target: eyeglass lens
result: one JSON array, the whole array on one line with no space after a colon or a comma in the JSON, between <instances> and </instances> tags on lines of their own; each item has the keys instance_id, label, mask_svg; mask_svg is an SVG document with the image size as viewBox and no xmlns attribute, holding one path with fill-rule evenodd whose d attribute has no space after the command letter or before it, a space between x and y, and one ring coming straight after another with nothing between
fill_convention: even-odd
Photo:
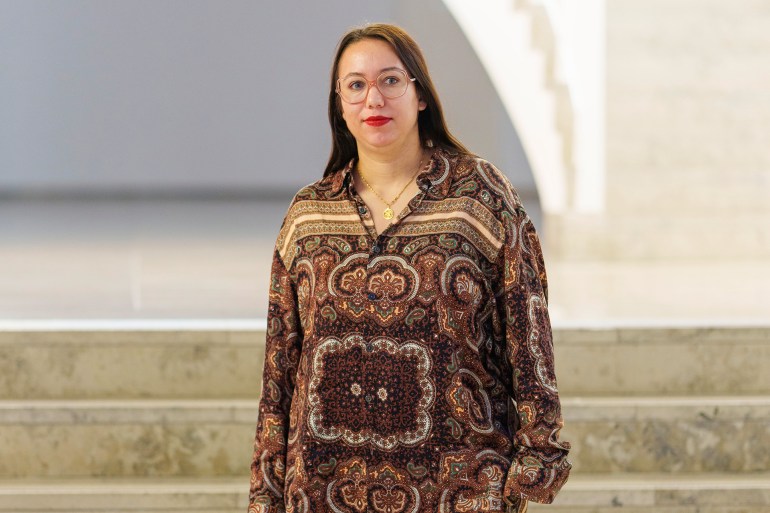
<instances>
[{"instance_id":1,"label":"eyeglass lens","mask_svg":"<svg viewBox=\"0 0 770 513\"><path fill-rule=\"evenodd\" d=\"M406 91L409 81L406 73L400 70L387 70L379 75L375 82L377 88L384 97L392 99L402 96ZM366 97L368 93L370 84L366 79L360 76L355 75L345 77L339 80L339 92L343 99L350 103L357 103L363 101Z\"/></svg>"}]
</instances>

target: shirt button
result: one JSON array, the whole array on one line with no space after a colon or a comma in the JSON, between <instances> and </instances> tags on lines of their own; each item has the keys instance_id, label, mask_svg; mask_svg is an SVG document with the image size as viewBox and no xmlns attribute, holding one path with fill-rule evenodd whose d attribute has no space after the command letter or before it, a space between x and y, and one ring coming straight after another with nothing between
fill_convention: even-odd
<instances>
[{"instance_id":1,"label":"shirt button","mask_svg":"<svg viewBox=\"0 0 770 513\"><path fill-rule=\"evenodd\" d=\"M379 254L381 251L381 247L379 244L375 244L372 248L372 252L376 254Z\"/></svg>"},{"instance_id":2,"label":"shirt button","mask_svg":"<svg viewBox=\"0 0 770 513\"><path fill-rule=\"evenodd\" d=\"M367 296L369 300L375 300L376 298L376 294L372 292L369 292Z\"/></svg>"},{"instance_id":3,"label":"shirt button","mask_svg":"<svg viewBox=\"0 0 770 513\"><path fill-rule=\"evenodd\" d=\"M367 394L365 397L366 402L371 403L373 399L373 396L371 394Z\"/></svg>"},{"instance_id":4,"label":"shirt button","mask_svg":"<svg viewBox=\"0 0 770 513\"><path fill-rule=\"evenodd\" d=\"M363 215L367 213L367 208L363 206L360 206L359 209L358 208L360 214Z\"/></svg>"}]
</instances>

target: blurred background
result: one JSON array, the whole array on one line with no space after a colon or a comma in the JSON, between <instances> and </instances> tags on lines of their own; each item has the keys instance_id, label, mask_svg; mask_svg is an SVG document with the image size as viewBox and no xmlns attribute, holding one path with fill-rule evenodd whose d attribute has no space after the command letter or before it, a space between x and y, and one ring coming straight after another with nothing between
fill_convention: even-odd
<instances>
[{"instance_id":1,"label":"blurred background","mask_svg":"<svg viewBox=\"0 0 770 513\"><path fill-rule=\"evenodd\" d=\"M519 192L544 241L559 380L575 471L553 512L770 512L770 269L770 3L766 0L447 0L356 2L349 0L271 2L235 0L0 0L0 433L0 511L243 511L264 340L270 259L278 229L293 193L321 177L330 148L326 108L331 62L338 39L349 27L380 20L402 25L423 48L451 129L470 149L503 169Z\"/></svg>"}]
</instances>

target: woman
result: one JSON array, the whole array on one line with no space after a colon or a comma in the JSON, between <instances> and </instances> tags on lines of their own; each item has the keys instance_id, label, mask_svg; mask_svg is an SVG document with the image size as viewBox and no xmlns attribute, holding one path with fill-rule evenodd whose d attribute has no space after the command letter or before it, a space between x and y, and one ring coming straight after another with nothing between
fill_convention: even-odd
<instances>
[{"instance_id":1,"label":"woman","mask_svg":"<svg viewBox=\"0 0 770 513\"><path fill-rule=\"evenodd\" d=\"M249 512L479 512L524 511L528 500L549 503L569 476L568 445L557 440L562 421L554 374L545 274L539 243L532 224L507 179L489 163L472 155L447 131L441 108L419 47L403 30L391 25L377 24L350 31L341 39L333 64L328 105L334 146L323 178L296 194L281 228L274 254L268 318L266 354L250 490Z\"/></svg>"}]
</instances>

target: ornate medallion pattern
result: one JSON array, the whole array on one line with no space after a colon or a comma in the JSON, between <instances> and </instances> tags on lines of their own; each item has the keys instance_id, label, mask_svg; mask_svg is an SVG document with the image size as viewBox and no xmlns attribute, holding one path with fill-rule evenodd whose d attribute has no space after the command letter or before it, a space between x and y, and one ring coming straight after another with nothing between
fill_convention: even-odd
<instances>
[{"instance_id":1,"label":"ornate medallion pattern","mask_svg":"<svg viewBox=\"0 0 770 513\"><path fill-rule=\"evenodd\" d=\"M313 436L325 442L339 441L354 446L369 444L381 450L390 450L399 445L409 447L426 441L432 426L430 410L435 398L435 387L430 378L432 364L426 348L415 342L410 342L399 345L396 341L383 337L368 341L358 335L352 335L342 340L328 338L316 348L308 392L310 430Z\"/></svg>"}]
</instances>

